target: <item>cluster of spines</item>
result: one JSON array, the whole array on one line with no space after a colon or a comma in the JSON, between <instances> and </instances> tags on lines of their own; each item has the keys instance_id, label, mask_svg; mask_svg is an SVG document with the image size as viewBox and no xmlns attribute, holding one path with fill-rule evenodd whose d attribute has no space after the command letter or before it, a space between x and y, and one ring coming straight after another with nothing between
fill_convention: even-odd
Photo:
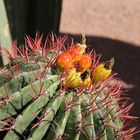
<instances>
[{"instance_id":1,"label":"cluster of spines","mask_svg":"<svg viewBox=\"0 0 140 140\"><path fill-rule=\"evenodd\" d=\"M42 127L49 121L53 123L52 128L55 134L55 139L60 139L68 134L64 134L64 130L61 131L60 130L62 123L65 130L66 124L62 117L62 121L59 125L54 118L50 116L56 113L62 103L65 109L61 109L66 113L64 115L68 120L71 110L76 110L77 114L75 114L76 120L75 126L76 134L76 138L80 137L81 133L88 138L92 128L97 129L92 133L93 138L98 139L102 138L106 139L108 137L105 131L106 127L114 131L114 139L129 139L134 132L136 128L128 128L128 130L125 130L125 126L123 126L125 119L134 119L135 117L130 116L128 113L132 106L126 104L119 106L118 102L125 99L121 97L121 86L118 82L114 81L113 76L111 76L97 84L94 83L85 88L80 86L73 90L67 89L68 87L63 84L63 81L67 75L64 70L59 76L55 75L53 77L54 72L49 70L54 68L55 63L61 52L65 38L55 40L53 35L51 35L51 41L46 40L43 46L42 43L42 36L40 37L37 35L34 41L31 37L26 37L25 49L19 50L14 42L12 48L12 54L7 50L2 50L6 54L10 61L5 67L1 69L1 77L3 78L0 83L2 92L0 95L0 103L1 108L7 105L11 98L15 98L12 96L12 92L21 92L21 95L26 97L26 100L23 106L27 103L31 101L37 101L38 98L40 98L40 102L43 101L43 96L47 91L48 93L55 89L58 91L54 96L52 91L48 97L47 95L47 100L51 100L55 99L53 103L49 103L53 110L46 110L50 107L43 107L46 112L44 114L36 111L37 109L31 112L27 111L25 116L30 113L37 119L36 123L31 126L30 129L35 131L40 132L36 127ZM18 121L20 122L20 114L16 120L12 116L16 115L22 106L19 107L19 108L10 112L8 116L0 119L0 131L9 131L13 130ZM97 67L99 63L100 56L98 57L94 54L93 65L93 69ZM22 95L22 88L28 85L29 91L33 93ZM88 118L95 114L96 121L99 121L99 128L94 121ZM13 90L12 88L9 89L10 83L12 87L16 82L20 84L18 88ZM26 64L31 66L28 71L26 67L26 69L22 70ZM25 79L18 79L24 76L24 72L28 75ZM55 131L53 128L53 125L58 127ZM11 84L13 77L16 80ZM39 62L43 61L43 65ZM32 78L28 78L30 74ZM35 83L39 80L38 84ZM20 80L24 83L20 83ZM34 66L31 65L33 62ZM28 74L25 72L30 72ZM52 118L50 120L47 118ZM103 130L98 130L100 128ZM38 88L35 87L38 85ZM50 81L47 79L51 79ZM24 132L24 130L21 131Z\"/></svg>"}]
</instances>

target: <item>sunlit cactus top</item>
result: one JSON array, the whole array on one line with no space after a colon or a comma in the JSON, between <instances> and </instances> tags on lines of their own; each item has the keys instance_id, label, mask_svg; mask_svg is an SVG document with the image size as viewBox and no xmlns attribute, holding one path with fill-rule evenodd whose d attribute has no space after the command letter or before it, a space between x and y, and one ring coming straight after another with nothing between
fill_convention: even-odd
<instances>
[{"instance_id":1,"label":"sunlit cactus top","mask_svg":"<svg viewBox=\"0 0 140 140\"><path fill-rule=\"evenodd\" d=\"M122 86L116 76L112 71L114 63L114 57L101 63L100 59L101 55L96 54L95 50L89 51L85 36L82 36L82 40L77 43L73 43L67 46L65 42L67 37L58 38L52 33L44 42L42 41L43 35L39 36L37 33L35 39L33 39L26 35L24 47L18 47L16 42L12 43L10 51L1 47L1 54L6 56L9 61L7 65L3 66L0 70L0 139L9 140L25 139L40 140L42 139L47 140L60 140L64 139L73 140L130 140L137 131L136 127L132 125L131 121L135 119L136 117L131 116L129 112L133 105L133 103L129 103L129 100L123 92Z\"/></svg>"}]
</instances>

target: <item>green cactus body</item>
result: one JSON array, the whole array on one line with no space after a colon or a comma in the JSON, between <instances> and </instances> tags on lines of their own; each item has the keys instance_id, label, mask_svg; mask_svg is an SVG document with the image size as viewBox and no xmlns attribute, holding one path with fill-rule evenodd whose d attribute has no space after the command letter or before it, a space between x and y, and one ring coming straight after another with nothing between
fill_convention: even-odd
<instances>
[{"instance_id":1,"label":"green cactus body","mask_svg":"<svg viewBox=\"0 0 140 140\"><path fill-rule=\"evenodd\" d=\"M88 69L81 72L77 75L78 79L74 79L75 74L77 71L76 66L78 63L80 56L85 54L85 52L79 53L79 58L72 63L71 63L74 69L72 77L67 70L58 69L57 60L60 59L59 63L66 63L63 58L59 58L60 54L65 52L62 47L66 38L58 39L51 35L50 40L43 45L41 42L41 37L36 36L35 41L27 36L25 48L20 50L15 47L18 53L16 58L10 57L13 55L7 55L9 59L9 63L1 68L0 73L0 131L1 139L6 140L20 140L24 139L31 140L62 140L60 139L76 140L126 140L130 139L135 131L135 128L130 128L125 129L125 123L127 119L131 119L134 118L127 113L133 105L122 106L117 103L122 99L121 94L122 93L120 84L114 80L114 76L112 75L107 78L97 82L92 82L92 73L97 65L93 64L92 66L88 65ZM84 82L87 72L91 79L88 84ZM73 55L75 50L71 46L66 51L68 55L69 51ZM81 67L84 68L83 62L80 62ZM67 75L72 78L67 79ZM63 57L68 58L64 54ZM96 61L95 56L93 61ZM94 73L93 75L99 76Z\"/></svg>"}]
</instances>

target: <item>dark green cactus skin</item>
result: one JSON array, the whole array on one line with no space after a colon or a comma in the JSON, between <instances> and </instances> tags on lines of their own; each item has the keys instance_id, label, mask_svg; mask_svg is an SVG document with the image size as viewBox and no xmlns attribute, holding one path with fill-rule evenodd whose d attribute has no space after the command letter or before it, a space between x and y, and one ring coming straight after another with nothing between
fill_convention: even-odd
<instances>
[{"instance_id":1,"label":"dark green cactus skin","mask_svg":"<svg viewBox=\"0 0 140 140\"><path fill-rule=\"evenodd\" d=\"M125 114L125 109L128 111L130 107L124 109L120 107L117 103L121 92L120 87L116 81L111 84L111 78L106 80L100 84L94 85L90 88L78 89L66 89L62 87L61 76L56 72L54 67L55 63L50 63L51 62L51 53L57 51L53 49L46 55L48 56L41 57L37 54L34 54L33 60L29 60L25 62L20 58L13 60L8 64L1 69L0 80L0 128L1 139L6 140L20 140L24 139L31 140L58 140L62 139L75 140L120 140L126 139L125 135L123 135L123 130L124 120L120 117L122 112ZM57 59L57 52L53 57L53 62ZM48 65L49 63L52 65Z\"/></svg>"},{"instance_id":2,"label":"dark green cactus skin","mask_svg":"<svg viewBox=\"0 0 140 140\"><path fill-rule=\"evenodd\" d=\"M0 26L0 46L3 46L3 48L10 49L10 46L9 48L11 41L11 37L12 39L10 32L9 22L8 21L6 9L4 2L4 0L1 0L0 3L0 19L1 17ZM1 57L0 55L0 62L2 57L2 60L3 64L7 64L7 60L5 56L3 54Z\"/></svg>"}]
</instances>

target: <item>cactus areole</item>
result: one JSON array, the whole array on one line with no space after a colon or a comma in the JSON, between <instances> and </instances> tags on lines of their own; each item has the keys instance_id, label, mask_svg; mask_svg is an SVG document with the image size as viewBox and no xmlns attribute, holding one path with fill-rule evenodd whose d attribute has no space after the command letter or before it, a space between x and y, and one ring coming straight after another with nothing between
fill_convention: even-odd
<instances>
[{"instance_id":1,"label":"cactus areole","mask_svg":"<svg viewBox=\"0 0 140 140\"><path fill-rule=\"evenodd\" d=\"M115 74L112 74L112 68L114 63L114 59L104 62L99 62L100 55L95 54L95 51L87 52L85 38L83 38L82 43L74 44L65 47L64 43L67 37L57 38L52 34L46 39L45 43L42 43L42 36L36 35L35 40L28 36L26 36L24 48L18 48L15 42L11 46L11 51L1 48L1 52L7 56L9 63L0 69L0 140L60 140L64 139L69 140L127 140L131 139L136 131L136 128L130 123L135 117L129 115L129 111L134 104L128 104L128 99L123 96L121 85L116 79Z\"/></svg>"}]
</instances>

